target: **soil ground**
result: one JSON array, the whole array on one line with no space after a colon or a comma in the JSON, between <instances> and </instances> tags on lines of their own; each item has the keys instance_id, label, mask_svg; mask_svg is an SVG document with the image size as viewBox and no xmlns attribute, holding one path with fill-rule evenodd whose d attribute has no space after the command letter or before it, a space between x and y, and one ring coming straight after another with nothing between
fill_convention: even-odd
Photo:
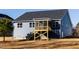
<instances>
[{"instance_id":1,"label":"soil ground","mask_svg":"<svg viewBox=\"0 0 79 59\"><path fill-rule=\"evenodd\" d=\"M1 41L0 42L0 48L3 49L78 49L79 47L79 38L75 38L63 39L53 39L46 41L48 40L37 40L33 41L35 40L29 41L24 41L26 40L22 41L16 41L12 40L12 37L6 37L6 41L5 42ZM0 40L2 39L1 37Z\"/></svg>"}]
</instances>

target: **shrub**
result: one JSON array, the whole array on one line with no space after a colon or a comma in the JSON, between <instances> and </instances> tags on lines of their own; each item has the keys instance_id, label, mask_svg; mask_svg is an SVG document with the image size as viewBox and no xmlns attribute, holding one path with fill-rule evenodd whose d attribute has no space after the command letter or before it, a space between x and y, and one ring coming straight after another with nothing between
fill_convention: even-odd
<instances>
[{"instance_id":1,"label":"shrub","mask_svg":"<svg viewBox=\"0 0 79 59\"><path fill-rule=\"evenodd\" d=\"M30 32L32 33L28 33L26 37L26 39L31 40L35 39L34 38L34 33Z\"/></svg>"}]
</instances>

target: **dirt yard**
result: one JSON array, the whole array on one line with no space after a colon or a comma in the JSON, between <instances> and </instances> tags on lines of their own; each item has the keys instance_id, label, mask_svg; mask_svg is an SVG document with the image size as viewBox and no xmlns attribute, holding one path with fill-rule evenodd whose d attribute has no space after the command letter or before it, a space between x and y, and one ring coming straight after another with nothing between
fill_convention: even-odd
<instances>
[{"instance_id":1,"label":"dirt yard","mask_svg":"<svg viewBox=\"0 0 79 59\"><path fill-rule=\"evenodd\" d=\"M8 41L13 41L13 37L5 37L5 40ZM3 37L0 37L0 41L3 41Z\"/></svg>"},{"instance_id":2,"label":"dirt yard","mask_svg":"<svg viewBox=\"0 0 79 59\"><path fill-rule=\"evenodd\" d=\"M69 39L52 39L48 41L46 40L42 41L44 40L39 40L33 41L35 40L31 41L15 41L11 38L13 37L6 37L6 42L0 41L0 48L3 49L75 49L73 48L78 49L79 47L79 38ZM2 39L1 37L0 40Z\"/></svg>"}]
</instances>

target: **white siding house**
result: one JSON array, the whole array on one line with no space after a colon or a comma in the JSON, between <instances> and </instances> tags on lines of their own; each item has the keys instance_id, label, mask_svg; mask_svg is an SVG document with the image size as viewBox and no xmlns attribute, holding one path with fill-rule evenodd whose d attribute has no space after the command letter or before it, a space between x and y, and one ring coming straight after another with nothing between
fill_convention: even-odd
<instances>
[{"instance_id":1,"label":"white siding house","mask_svg":"<svg viewBox=\"0 0 79 59\"><path fill-rule=\"evenodd\" d=\"M30 32L34 32L35 28L34 25L35 27L34 22L35 18L42 18L41 21L43 20L47 20L43 18L49 18L48 21L48 25L51 29L51 31L48 30L49 34L48 32L48 37L51 38L55 37L58 38L69 36L73 35L72 34L72 25L70 17L67 9L62 9L60 10L53 10L41 11L31 12L27 12L22 15L19 17L15 19L14 24L14 30L13 34L14 38L15 39L19 40L26 39L27 34L32 33ZM43 36L44 38L44 35Z\"/></svg>"},{"instance_id":2,"label":"white siding house","mask_svg":"<svg viewBox=\"0 0 79 59\"><path fill-rule=\"evenodd\" d=\"M18 40L26 39L27 34L31 32L33 32L34 27L32 27L31 28L30 23L34 23L32 22L23 22L21 25L21 27L19 26L21 22L19 23L14 23L14 33L13 33L14 35L14 39L20 39Z\"/></svg>"}]
</instances>

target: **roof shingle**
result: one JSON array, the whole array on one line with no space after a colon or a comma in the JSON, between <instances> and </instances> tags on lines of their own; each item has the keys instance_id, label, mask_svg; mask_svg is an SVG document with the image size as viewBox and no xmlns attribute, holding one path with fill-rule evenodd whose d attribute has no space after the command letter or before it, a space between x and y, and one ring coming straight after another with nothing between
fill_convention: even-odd
<instances>
[{"instance_id":1,"label":"roof shingle","mask_svg":"<svg viewBox=\"0 0 79 59\"><path fill-rule=\"evenodd\" d=\"M16 21L19 21L22 20L20 21L25 20L32 20L34 18L45 18L46 17L56 19L61 19L68 10L66 9L63 9L59 10L53 10L41 11L31 12L27 12L20 16L21 17L16 18L15 22Z\"/></svg>"}]
</instances>

